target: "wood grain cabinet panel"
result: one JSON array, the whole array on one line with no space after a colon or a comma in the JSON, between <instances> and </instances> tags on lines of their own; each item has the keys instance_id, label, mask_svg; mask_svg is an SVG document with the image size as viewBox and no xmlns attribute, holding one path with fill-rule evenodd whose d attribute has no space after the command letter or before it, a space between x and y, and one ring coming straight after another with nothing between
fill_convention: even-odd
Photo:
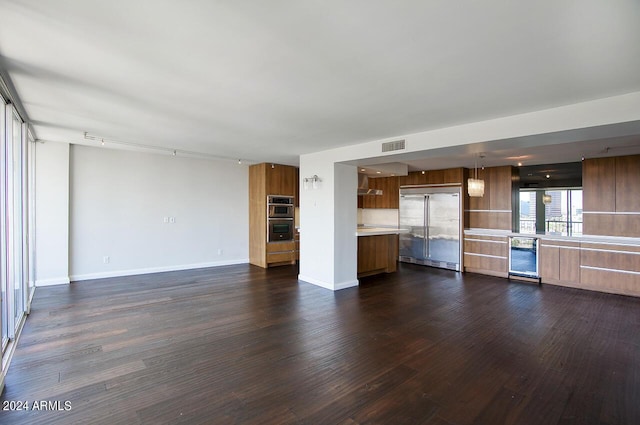
<instances>
[{"instance_id":1,"label":"wood grain cabinet panel","mask_svg":"<svg viewBox=\"0 0 640 425\"><path fill-rule=\"evenodd\" d=\"M399 208L399 178L394 176L390 177L369 178L369 188L382 190L382 195L363 195L359 196L359 208L397 209Z\"/></svg>"},{"instance_id":2,"label":"wood grain cabinet panel","mask_svg":"<svg viewBox=\"0 0 640 425\"><path fill-rule=\"evenodd\" d=\"M572 241L544 240L540 241L539 261L540 275L543 282L564 285L562 286L580 287L580 243Z\"/></svg>"},{"instance_id":3,"label":"wood grain cabinet panel","mask_svg":"<svg viewBox=\"0 0 640 425\"><path fill-rule=\"evenodd\" d=\"M583 233L589 235L640 237L640 198L637 194L637 189L640 185L640 154L630 156L590 159L583 161Z\"/></svg>"},{"instance_id":4,"label":"wood grain cabinet panel","mask_svg":"<svg viewBox=\"0 0 640 425\"><path fill-rule=\"evenodd\" d=\"M266 164L264 168L266 174L265 178L267 190L267 194L276 195L296 196L297 184L297 173L295 167L277 164Z\"/></svg>"},{"instance_id":5,"label":"wood grain cabinet panel","mask_svg":"<svg viewBox=\"0 0 640 425\"><path fill-rule=\"evenodd\" d=\"M371 236L362 236L358 237L358 260L357 271L358 277L381 273L388 273L397 271L398 247L398 235L373 235Z\"/></svg>"},{"instance_id":6,"label":"wood grain cabinet panel","mask_svg":"<svg viewBox=\"0 0 640 425\"><path fill-rule=\"evenodd\" d=\"M462 184L464 180L464 168L454 168L452 169L447 169L443 170L443 183L448 184L454 183L458 183Z\"/></svg>"},{"instance_id":7,"label":"wood grain cabinet panel","mask_svg":"<svg viewBox=\"0 0 640 425\"><path fill-rule=\"evenodd\" d=\"M485 182L485 191L487 186L490 186L489 201L491 210L512 210L511 194L512 190L512 173L513 167L509 166L505 166L501 167L491 167L489 170L489 183Z\"/></svg>"},{"instance_id":8,"label":"wood grain cabinet panel","mask_svg":"<svg viewBox=\"0 0 640 425\"><path fill-rule=\"evenodd\" d=\"M559 261L560 281L570 283L578 284L580 281L580 259L581 255L579 247L571 246L561 247L559 251L560 256Z\"/></svg>"},{"instance_id":9,"label":"wood grain cabinet panel","mask_svg":"<svg viewBox=\"0 0 640 425\"><path fill-rule=\"evenodd\" d=\"M297 168L285 165L265 163L250 165L249 170L249 263L265 268L273 264L292 262L298 257L293 243L285 250L282 245L267 244L267 210L266 199L268 195L283 195L297 197L299 188L298 180L299 172Z\"/></svg>"},{"instance_id":10,"label":"wood grain cabinet panel","mask_svg":"<svg viewBox=\"0 0 640 425\"><path fill-rule=\"evenodd\" d=\"M606 211L614 212L616 204L616 173L615 171L616 159L612 158L605 158L585 159L582 164L583 168L582 176L583 192L583 211ZM589 232L587 234L598 234ZM587 230L585 226L585 234Z\"/></svg>"},{"instance_id":11,"label":"wood grain cabinet panel","mask_svg":"<svg viewBox=\"0 0 640 425\"><path fill-rule=\"evenodd\" d=\"M463 264L465 271L474 272L496 276L507 277L508 271L508 241L507 237L483 235L464 235L464 251Z\"/></svg>"},{"instance_id":12,"label":"wood grain cabinet panel","mask_svg":"<svg viewBox=\"0 0 640 425\"><path fill-rule=\"evenodd\" d=\"M539 258L540 276L543 282L551 282L560 280L560 248L557 246L552 246L542 242L540 247Z\"/></svg>"},{"instance_id":13,"label":"wood grain cabinet panel","mask_svg":"<svg viewBox=\"0 0 640 425\"><path fill-rule=\"evenodd\" d=\"M636 296L640 296L640 246L608 244L582 243L580 252L581 284L586 288L601 291Z\"/></svg>"},{"instance_id":14,"label":"wood grain cabinet panel","mask_svg":"<svg viewBox=\"0 0 640 425\"><path fill-rule=\"evenodd\" d=\"M469 221L468 222L468 228L480 228L502 230L512 230L514 226L513 219L514 201L517 205L516 199L513 195L517 188L517 181L514 179L517 172L514 167L508 166L494 167L478 170L478 178L485 181L485 189L483 197L470 197L465 194L467 200ZM476 175L474 170L469 170L469 177Z\"/></svg>"},{"instance_id":15,"label":"wood grain cabinet panel","mask_svg":"<svg viewBox=\"0 0 640 425\"><path fill-rule=\"evenodd\" d=\"M640 188L640 155L632 155L634 156L615 157L615 208L616 212L640 212L640 196L638 196L638 188Z\"/></svg>"}]
</instances>

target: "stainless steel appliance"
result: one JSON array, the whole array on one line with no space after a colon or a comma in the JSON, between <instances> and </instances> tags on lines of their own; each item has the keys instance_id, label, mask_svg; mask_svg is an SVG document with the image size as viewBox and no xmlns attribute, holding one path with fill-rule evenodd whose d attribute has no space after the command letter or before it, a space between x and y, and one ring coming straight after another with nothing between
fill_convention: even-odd
<instances>
[{"instance_id":1,"label":"stainless steel appliance","mask_svg":"<svg viewBox=\"0 0 640 425\"><path fill-rule=\"evenodd\" d=\"M400 234L399 257L400 261L460 271L461 245L461 187L412 187L400 189L399 220L399 225L405 232Z\"/></svg>"},{"instance_id":2,"label":"stainless steel appliance","mask_svg":"<svg viewBox=\"0 0 640 425\"><path fill-rule=\"evenodd\" d=\"M293 218L284 218L280 219L268 219L268 237L267 242L290 241L294 240L294 222Z\"/></svg>"},{"instance_id":3,"label":"stainless steel appliance","mask_svg":"<svg viewBox=\"0 0 640 425\"><path fill-rule=\"evenodd\" d=\"M269 195L267 198L267 242L286 241L290 241L294 240L294 198L289 196Z\"/></svg>"},{"instance_id":4,"label":"stainless steel appliance","mask_svg":"<svg viewBox=\"0 0 640 425\"><path fill-rule=\"evenodd\" d=\"M294 203L294 197L290 196L272 195L268 195L267 199L267 203L270 204L291 205L295 204Z\"/></svg>"},{"instance_id":5,"label":"stainless steel appliance","mask_svg":"<svg viewBox=\"0 0 640 425\"><path fill-rule=\"evenodd\" d=\"M294 214L294 205L273 204L269 204L268 207L268 215L267 213L268 218L293 218Z\"/></svg>"},{"instance_id":6,"label":"stainless steel appliance","mask_svg":"<svg viewBox=\"0 0 640 425\"><path fill-rule=\"evenodd\" d=\"M267 198L267 218L294 218L294 197L269 195Z\"/></svg>"},{"instance_id":7,"label":"stainless steel appliance","mask_svg":"<svg viewBox=\"0 0 640 425\"><path fill-rule=\"evenodd\" d=\"M517 276L536 279L541 282L539 271L538 251L539 239L535 237L515 236L509 238L509 267L508 276Z\"/></svg>"}]
</instances>

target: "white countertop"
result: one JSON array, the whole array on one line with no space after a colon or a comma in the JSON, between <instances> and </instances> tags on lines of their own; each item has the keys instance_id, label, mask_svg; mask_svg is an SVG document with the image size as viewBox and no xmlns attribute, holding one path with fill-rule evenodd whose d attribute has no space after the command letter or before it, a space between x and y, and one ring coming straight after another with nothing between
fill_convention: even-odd
<instances>
[{"instance_id":1,"label":"white countertop","mask_svg":"<svg viewBox=\"0 0 640 425\"><path fill-rule=\"evenodd\" d=\"M464 229L464 235L490 236L519 237L533 237L544 240L556 240L577 242L590 243L621 244L640 245L640 238L590 235L575 235L551 233L539 234L527 234L503 230L489 229L483 229L473 228L473 229Z\"/></svg>"},{"instance_id":2,"label":"white countertop","mask_svg":"<svg viewBox=\"0 0 640 425\"><path fill-rule=\"evenodd\" d=\"M357 232L357 237L364 236L368 236L383 235L394 234L407 233L409 229L400 229L396 227L368 227L358 227Z\"/></svg>"}]
</instances>

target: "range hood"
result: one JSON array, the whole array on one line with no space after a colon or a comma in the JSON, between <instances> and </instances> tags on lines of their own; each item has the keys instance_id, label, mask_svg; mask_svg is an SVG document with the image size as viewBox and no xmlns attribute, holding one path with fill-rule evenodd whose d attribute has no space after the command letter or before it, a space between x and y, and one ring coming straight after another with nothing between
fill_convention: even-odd
<instances>
[{"instance_id":1,"label":"range hood","mask_svg":"<svg viewBox=\"0 0 640 425\"><path fill-rule=\"evenodd\" d=\"M381 195L383 194L382 190L378 189L369 189L368 182L368 176L364 174L358 173L358 188L357 195Z\"/></svg>"}]
</instances>

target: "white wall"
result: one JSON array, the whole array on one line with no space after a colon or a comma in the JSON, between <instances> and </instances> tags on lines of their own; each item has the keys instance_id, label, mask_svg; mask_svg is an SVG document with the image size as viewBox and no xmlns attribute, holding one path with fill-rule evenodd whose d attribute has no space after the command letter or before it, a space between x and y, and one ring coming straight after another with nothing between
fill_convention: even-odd
<instances>
[{"instance_id":1,"label":"white wall","mask_svg":"<svg viewBox=\"0 0 640 425\"><path fill-rule=\"evenodd\" d=\"M358 285L357 274L357 190L358 184L357 167L341 164L335 164L334 173L334 241L335 245L334 258L335 267L333 281L335 290Z\"/></svg>"},{"instance_id":2,"label":"white wall","mask_svg":"<svg viewBox=\"0 0 640 425\"><path fill-rule=\"evenodd\" d=\"M35 144L35 241L35 286L43 286L57 284L69 283L69 145L64 143L45 142Z\"/></svg>"},{"instance_id":3,"label":"white wall","mask_svg":"<svg viewBox=\"0 0 640 425\"><path fill-rule=\"evenodd\" d=\"M316 189L300 190L300 213L301 243L299 279L332 290L337 290L357 285L357 240L356 236L357 218L357 167L341 164L334 164L330 157L318 159L322 154L306 155L301 157L301 165L306 171L300 174L302 180L303 176L318 175L322 180Z\"/></svg>"},{"instance_id":4,"label":"white wall","mask_svg":"<svg viewBox=\"0 0 640 425\"><path fill-rule=\"evenodd\" d=\"M234 162L187 158L73 145L70 158L70 249L71 280L75 280L240 263L248 263L248 167ZM175 223L164 223L164 217L175 217ZM110 257L107 264L103 258Z\"/></svg>"}]
</instances>

